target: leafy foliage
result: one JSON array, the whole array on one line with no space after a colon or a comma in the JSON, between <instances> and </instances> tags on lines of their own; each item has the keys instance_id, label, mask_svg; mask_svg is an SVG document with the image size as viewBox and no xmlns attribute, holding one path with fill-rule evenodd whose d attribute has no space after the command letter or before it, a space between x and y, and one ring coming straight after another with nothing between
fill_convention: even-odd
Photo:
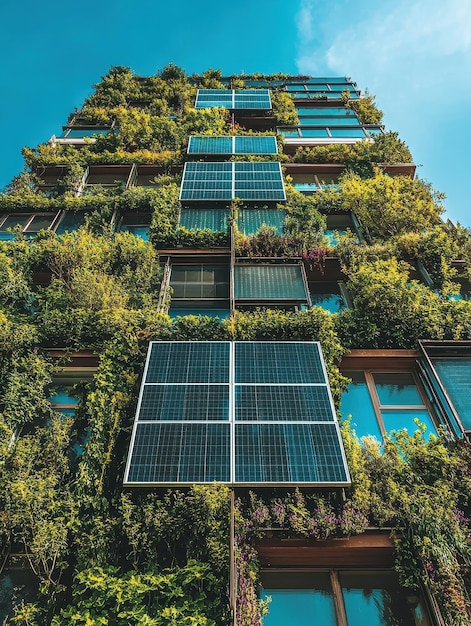
<instances>
[{"instance_id":1,"label":"leafy foliage","mask_svg":"<svg viewBox=\"0 0 471 626\"><path fill-rule=\"evenodd\" d=\"M286 75L241 75L223 83L220 69L188 77L182 69L171 63L151 77L138 77L127 67L113 66L69 122L110 127L111 131L78 148L58 143L23 149L26 168L0 196L0 210L5 213L66 212L87 214L84 228L58 236L45 231L30 240L17 231L13 240L0 243L0 527L5 551L21 550L40 584L36 603L17 602L12 623L40 626L71 624L221 625L231 623L228 594L230 493L226 486L193 486L184 491L124 492L121 484L147 344L151 340L320 341L335 402L348 382L337 367L343 354L351 348L413 348L419 339L471 339L471 302L449 298L471 274L471 237L468 229L440 222L442 196L422 180L384 174L387 165L412 162L411 153L396 133L383 133L370 142L302 147L292 157L282 153L277 158L296 163L337 163L345 167L338 186L305 197L288 184L285 229L282 235L265 226L251 237L195 230L178 227L180 171L189 135L251 134L256 131L233 124L228 111L220 108L193 109L196 88L242 88L248 80L281 81ZM256 541L269 529L312 541L361 533L369 526L395 529L398 568L404 584L413 587L425 580L434 593L450 626L469 624L469 583L470 447L466 441L451 442L440 436L426 442L419 426L414 436L396 432L380 447L372 440L358 441L345 423L342 432L353 484L343 500L335 491L316 493L305 490L241 495L236 508L237 615L241 626L259 626L267 606L258 601ZM319 306L299 313L266 309L235 313L225 321L206 316L183 316L173 320L159 312L161 272L157 250L168 246L207 249L232 244L236 255L300 258L309 272L323 273L327 255L337 255L355 307L333 316ZM99 364L93 379L83 386L76 415L70 419L53 411L49 399L56 368L47 355L47 347L95 350ZM145 187L95 187L93 196L77 195L88 164L154 165L155 178ZM352 212L360 219L368 244L347 233L334 249L323 235L328 214ZM129 233L113 233L112 216L143 213L151 217L149 243ZM273 114L265 122L290 125L299 123L290 94L273 89ZM366 124L381 124L381 113L369 93L363 98L345 101ZM49 165L61 167L61 177L47 195L41 191L41 178ZM70 451L79 426L87 433L82 454L72 462ZM433 289L412 278L421 266L430 274ZM233 222L241 202L232 202Z\"/></svg>"}]
</instances>

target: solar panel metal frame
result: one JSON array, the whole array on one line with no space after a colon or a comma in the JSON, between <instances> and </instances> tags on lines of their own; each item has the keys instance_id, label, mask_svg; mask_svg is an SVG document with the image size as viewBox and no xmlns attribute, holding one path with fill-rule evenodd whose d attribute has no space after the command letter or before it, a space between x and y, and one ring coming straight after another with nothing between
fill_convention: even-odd
<instances>
[{"instance_id":1,"label":"solar panel metal frame","mask_svg":"<svg viewBox=\"0 0 471 626\"><path fill-rule=\"evenodd\" d=\"M230 136L194 135L190 136L187 151L188 154L203 155L230 155L235 154L244 155L275 155L279 152L275 135L236 135ZM244 148L244 145L255 141L267 144L265 149L252 150L248 148ZM199 147L197 143L208 144L206 149ZM221 149L221 144L227 146Z\"/></svg>"},{"instance_id":2,"label":"solar panel metal frame","mask_svg":"<svg viewBox=\"0 0 471 626\"><path fill-rule=\"evenodd\" d=\"M184 167L179 199L183 202L216 200L221 201L227 201L238 198L242 200L282 202L286 201L286 195L280 161L250 161L220 162L208 161L187 161Z\"/></svg>"},{"instance_id":3,"label":"solar panel metal frame","mask_svg":"<svg viewBox=\"0 0 471 626\"><path fill-rule=\"evenodd\" d=\"M338 487L350 484L350 477L321 348L319 342L150 342L128 454L124 480L125 486L181 486L195 484L208 484L216 481L235 486L301 486ZM227 346L227 382L207 383L216 386L229 384L228 418L217 420L168 420L164 422L139 419L145 386L162 383L147 382L150 362L155 345L193 345L198 343ZM236 419L236 393L247 388L261 388L265 395L270 387L277 390L282 399L284 387L307 397L319 390L325 401L323 419L307 419L305 414L298 419L247 419ZM160 438L162 433L173 424L182 435L179 456L183 464L182 468L175 466L172 447L165 453L171 464L160 469L166 476L173 475L175 479L137 481L129 480L140 425L154 424L152 432ZM250 458L250 441L246 441L245 447L239 457L236 448L237 440L248 429L270 439L274 432L292 433L288 439L275 439L266 450L270 454L278 449L283 457L287 459L287 470L293 478L289 480L270 480L271 476L277 475L277 464L264 463L263 455L257 457L247 466L252 474L241 481L235 478L247 469L242 460ZM203 466L195 464L194 475L203 476L201 480L192 481L176 479L182 475L188 477L192 471L188 463L188 450L203 437L206 444ZM311 368L316 382L295 381L297 369L304 368L305 356L309 354L314 361ZM258 358L263 360L267 374L252 362L247 369L242 361L249 353L256 354L261 351ZM302 461L305 449L316 459L318 450L322 458L318 464L305 466ZM281 369L272 366L276 359L267 362L266 354L272 346L275 358L285 353ZM219 480L214 475L216 465L220 460L223 473L229 471L229 480ZM159 469L158 461L146 466L149 477L154 476ZM339 476L334 480L327 480L324 474L333 467ZM323 479L305 481L305 468L311 477L314 472ZM229 449L228 465L224 463L221 450ZM193 440L183 438L185 430L190 433L194 424ZM287 378L276 382L264 379L276 374L280 378ZM337 465L328 465L328 458L335 458ZM208 454L208 443L213 444L215 435L216 443ZM208 434L211 430L216 432L211 441ZM229 441L224 434L225 429L229 432ZM290 449L295 455L294 462L290 455ZM298 440L302 448L295 448ZM146 454L152 446L143 449ZM257 446L265 445L261 439ZM186 383L169 383L180 386ZM301 352L293 357L301 346ZM256 474L260 475L258 479L252 478ZM204 465L208 459L210 466Z\"/></svg>"}]
</instances>

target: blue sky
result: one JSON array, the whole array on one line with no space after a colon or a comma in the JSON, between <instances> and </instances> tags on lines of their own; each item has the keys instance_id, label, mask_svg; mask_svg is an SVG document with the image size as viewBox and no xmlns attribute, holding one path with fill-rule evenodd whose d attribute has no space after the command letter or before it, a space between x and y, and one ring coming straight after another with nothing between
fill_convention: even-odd
<instances>
[{"instance_id":1,"label":"blue sky","mask_svg":"<svg viewBox=\"0 0 471 626\"><path fill-rule=\"evenodd\" d=\"M111 65L129 65L139 74L150 76L172 61L190 73L213 67L226 73L277 72L351 76L361 89L375 94L387 129L398 131L411 149L420 175L446 194L447 217L471 227L471 204L468 198L468 148L471 144L471 1L456 0L388 0L239 0L235 3L225 3L220 0L181 0L175 3L158 0L84 0L79 4L61 1L3 0L0 10L0 45L3 93L0 103L3 145L0 155L0 188L22 169L21 147L34 146L60 131L70 112L80 104Z\"/></svg>"}]
</instances>

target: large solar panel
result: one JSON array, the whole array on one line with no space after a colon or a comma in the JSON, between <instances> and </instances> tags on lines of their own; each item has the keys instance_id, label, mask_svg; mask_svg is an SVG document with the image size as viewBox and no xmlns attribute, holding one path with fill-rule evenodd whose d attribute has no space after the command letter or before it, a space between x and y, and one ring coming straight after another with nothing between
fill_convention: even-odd
<instances>
[{"instance_id":1,"label":"large solar panel","mask_svg":"<svg viewBox=\"0 0 471 626\"><path fill-rule=\"evenodd\" d=\"M188 154L217 155L245 154L250 155L270 155L277 154L278 150L275 136L264 135L260 136L256 135L243 135L241 136L191 136L189 140L188 149Z\"/></svg>"},{"instance_id":2,"label":"large solar panel","mask_svg":"<svg viewBox=\"0 0 471 626\"><path fill-rule=\"evenodd\" d=\"M243 486L305 484L332 486L349 484L349 476L319 343L312 342L152 342L150 346L140 394L124 481L128 486L173 485L219 482Z\"/></svg>"},{"instance_id":3,"label":"large solar panel","mask_svg":"<svg viewBox=\"0 0 471 626\"><path fill-rule=\"evenodd\" d=\"M186 162L184 169L180 195L180 201L225 200L230 200L237 198L244 200L263 201L285 201L286 197L284 187L280 163L276 162Z\"/></svg>"},{"instance_id":4,"label":"large solar panel","mask_svg":"<svg viewBox=\"0 0 471 626\"><path fill-rule=\"evenodd\" d=\"M218 89L198 89L195 104L195 108L202 108L223 107L229 109L237 109L248 110L252 109L267 110L271 110L271 102L270 91L267 89L252 89L240 90Z\"/></svg>"}]
</instances>

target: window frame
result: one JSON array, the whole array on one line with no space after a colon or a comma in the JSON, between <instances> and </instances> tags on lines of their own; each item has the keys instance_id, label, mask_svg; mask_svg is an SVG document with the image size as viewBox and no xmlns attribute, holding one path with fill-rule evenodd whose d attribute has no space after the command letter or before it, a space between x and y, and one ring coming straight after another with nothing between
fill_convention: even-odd
<instances>
[{"instance_id":1,"label":"window frame","mask_svg":"<svg viewBox=\"0 0 471 626\"><path fill-rule=\"evenodd\" d=\"M26 219L25 224L17 223L21 225L21 233L25 235L28 238L36 236L40 230L48 230L55 231L55 228L58 222L61 211L57 211L53 212L49 211L42 211L40 212L25 213L17 212L7 213L0 215L0 240L8 240L8 237L3 238L3 235L10 235L9 231L2 228L3 226L8 219L12 217L25 217ZM36 217L46 217L51 218L49 226L45 228L31 231L27 231ZM7 228L16 228L14 226Z\"/></svg>"},{"instance_id":2,"label":"window frame","mask_svg":"<svg viewBox=\"0 0 471 626\"><path fill-rule=\"evenodd\" d=\"M366 574L378 576L381 582L381 575L387 576L392 575L396 578L395 582L399 583L398 576L392 567L370 567L366 565L350 566L337 564L332 567L289 567L285 568L275 567L262 567L260 574L261 582L265 574L328 574L331 588L332 603L335 615L335 623L328 626L349 626L344 591L342 584L342 575L361 575ZM427 621L426 626L435 626L438 617L434 614L433 606L428 589L421 587L417 592L398 585L397 589L403 590L405 596L417 596L417 605L421 606ZM276 589L297 589L298 587L280 587L267 588L267 593ZM316 624L316 616L312 615L312 625ZM307 585L298 589L306 589L310 589ZM359 585L357 589L363 589ZM261 586L261 590L266 590ZM261 595L261 600L265 596Z\"/></svg>"},{"instance_id":3,"label":"window frame","mask_svg":"<svg viewBox=\"0 0 471 626\"><path fill-rule=\"evenodd\" d=\"M348 377L357 372L363 374L376 421L383 438L392 431L386 429L381 411L405 411L413 414L414 411L427 411L431 421L435 428L435 434L444 423L434 406L418 365L419 352L415 350L353 350L343 359L340 369L341 373ZM400 405L382 405L380 401L374 380L374 374L389 374L396 375L405 373L411 375L418 393L422 401L421 405L406 404ZM342 419L346 419L350 413L340 408ZM401 428L409 428L405 423Z\"/></svg>"}]
</instances>

